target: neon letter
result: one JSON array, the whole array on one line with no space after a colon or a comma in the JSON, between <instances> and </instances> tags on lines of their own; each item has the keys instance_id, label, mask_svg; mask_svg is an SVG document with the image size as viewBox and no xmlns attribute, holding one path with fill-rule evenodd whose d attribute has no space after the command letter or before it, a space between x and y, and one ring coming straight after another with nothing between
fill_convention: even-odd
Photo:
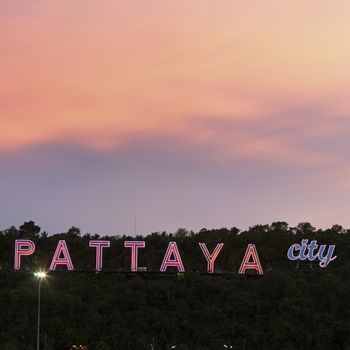
<instances>
[{"instance_id":1,"label":"neon letter","mask_svg":"<svg viewBox=\"0 0 350 350\"><path fill-rule=\"evenodd\" d=\"M19 270L21 266L21 256L25 256L32 255L34 252L36 248L34 242L30 240L16 240L15 243L15 251L14 268L15 270Z\"/></svg>"},{"instance_id":2,"label":"neon letter","mask_svg":"<svg viewBox=\"0 0 350 350\"><path fill-rule=\"evenodd\" d=\"M210 254L207 248L205 243L199 243L199 245L207 261L207 272L210 273L214 273L214 267L215 261L221 250L224 244L223 243L217 244L212 254Z\"/></svg>"},{"instance_id":3,"label":"neon letter","mask_svg":"<svg viewBox=\"0 0 350 350\"><path fill-rule=\"evenodd\" d=\"M185 271L179 251L176 242L169 242L169 244L160 269L161 272L165 272L168 267L172 266L177 268L179 272L183 272Z\"/></svg>"},{"instance_id":4,"label":"neon letter","mask_svg":"<svg viewBox=\"0 0 350 350\"><path fill-rule=\"evenodd\" d=\"M335 245L330 245L326 254L324 254L326 246L327 245L321 245L318 253L318 257L320 262L319 265L321 268L325 268L329 263L337 258L337 256L333 256L334 251L335 249Z\"/></svg>"},{"instance_id":5,"label":"neon letter","mask_svg":"<svg viewBox=\"0 0 350 350\"><path fill-rule=\"evenodd\" d=\"M52 259L52 261L49 269L52 270L56 270L57 265L66 265L68 270L74 270L74 269L70 256L67 245L65 240L59 240L56 250ZM62 257L60 256L63 255Z\"/></svg>"},{"instance_id":6,"label":"neon letter","mask_svg":"<svg viewBox=\"0 0 350 350\"><path fill-rule=\"evenodd\" d=\"M301 246L298 244L293 244L288 250L287 255L288 259L292 261L297 260L300 258L300 253L297 255L293 255L294 251L298 251L299 250L300 252Z\"/></svg>"},{"instance_id":7,"label":"neon letter","mask_svg":"<svg viewBox=\"0 0 350 350\"><path fill-rule=\"evenodd\" d=\"M252 269L256 270L257 274L263 275L263 272L256 248L254 244L249 244L245 253L245 255L241 265L238 273L241 274L245 274L246 270L248 269Z\"/></svg>"},{"instance_id":8,"label":"neon letter","mask_svg":"<svg viewBox=\"0 0 350 350\"><path fill-rule=\"evenodd\" d=\"M304 261L305 260L308 258L306 252L306 250L308 246L308 239L304 239L300 242L302 243L300 253L300 260Z\"/></svg>"},{"instance_id":9,"label":"neon letter","mask_svg":"<svg viewBox=\"0 0 350 350\"><path fill-rule=\"evenodd\" d=\"M129 248L131 248L131 271L136 272L138 269L138 248L145 248L145 241L125 241L124 243L124 247Z\"/></svg>"},{"instance_id":10,"label":"neon letter","mask_svg":"<svg viewBox=\"0 0 350 350\"><path fill-rule=\"evenodd\" d=\"M95 247L96 249L96 257L95 270L97 271L101 271L103 267L103 248L111 247L110 246L110 241L98 240L92 240L90 241L89 242L89 247Z\"/></svg>"},{"instance_id":11,"label":"neon letter","mask_svg":"<svg viewBox=\"0 0 350 350\"><path fill-rule=\"evenodd\" d=\"M314 240L312 241L311 241L309 245L308 260L311 261L315 260L317 258L317 254L314 255L315 249L317 249L318 245L317 246L317 242L318 241Z\"/></svg>"}]
</instances>

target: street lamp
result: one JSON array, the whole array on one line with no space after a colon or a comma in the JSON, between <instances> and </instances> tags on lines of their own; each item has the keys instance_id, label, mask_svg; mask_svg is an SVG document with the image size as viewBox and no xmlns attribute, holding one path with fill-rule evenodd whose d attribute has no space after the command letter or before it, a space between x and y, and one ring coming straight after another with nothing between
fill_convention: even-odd
<instances>
[{"instance_id":1,"label":"street lamp","mask_svg":"<svg viewBox=\"0 0 350 350\"><path fill-rule=\"evenodd\" d=\"M234 347L232 345L228 346L229 345L224 344L224 347L227 348L231 349Z\"/></svg>"},{"instance_id":2,"label":"street lamp","mask_svg":"<svg viewBox=\"0 0 350 350\"><path fill-rule=\"evenodd\" d=\"M40 271L36 272L35 271L34 275L38 280L38 302L37 321L37 350L40 350L40 318L41 300L41 283L43 279L47 276L46 272Z\"/></svg>"},{"instance_id":3,"label":"street lamp","mask_svg":"<svg viewBox=\"0 0 350 350\"><path fill-rule=\"evenodd\" d=\"M149 345L151 345L151 349L154 350L155 348L155 337L152 337L152 343Z\"/></svg>"}]
</instances>

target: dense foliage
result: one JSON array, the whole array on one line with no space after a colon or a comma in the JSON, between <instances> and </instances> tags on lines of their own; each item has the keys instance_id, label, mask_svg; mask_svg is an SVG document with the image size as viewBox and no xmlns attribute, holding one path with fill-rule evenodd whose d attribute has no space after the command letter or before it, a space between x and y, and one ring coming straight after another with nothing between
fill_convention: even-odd
<instances>
[{"instance_id":1,"label":"dense foliage","mask_svg":"<svg viewBox=\"0 0 350 350\"><path fill-rule=\"evenodd\" d=\"M201 350L225 349L224 344L235 349L286 350L325 349L350 349L350 233L338 225L326 230L317 230L308 223L302 223L293 228L282 222L255 226L241 233L237 228L212 230L201 229L197 234L180 228L175 234L156 233L137 238L146 240L146 248L140 251L139 266L147 267L147 273L125 273L130 267L130 250L123 247L124 240L134 238L124 236L104 237L111 240L111 248L105 250L104 265L107 271L100 273L92 272L95 262L95 250L88 247L89 240L103 238L96 235L81 235L79 229L73 227L67 233L48 235L32 222L27 222L18 229L12 227L0 233L0 350L32 350L36 348L36 331L38 282L33 276L32 271L48 267L58 240L66 239L76 272L60 271L52 272L42 284L42 348L48 350L70 349L73 344L84 344L89 350L126 349L169 349L175 345L176 349ZM289 245L305 239L317 239L319 243L336 244L336 254L338 258L325 269L319 269L316 264L301 265L289 261L286 256ZM186 270L184 274L157 274L168 243L174 239L179 247ZM248 243L255 243L265 272L264 277L252 276L238 276L237 272ZM33 256L23 258L23 269L18 272L13 272L14 239L25 238L35 241L38 249ZM206 275L206 261L198 246L198 242L205 242L211 250L221 241L225 246L216 261L216 275Z\"/></svg>"}]
</instances>

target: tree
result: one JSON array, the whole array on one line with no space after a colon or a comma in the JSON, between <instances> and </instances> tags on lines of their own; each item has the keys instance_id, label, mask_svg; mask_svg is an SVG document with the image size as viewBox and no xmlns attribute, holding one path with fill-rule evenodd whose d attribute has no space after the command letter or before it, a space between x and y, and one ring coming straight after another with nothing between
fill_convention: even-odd
<instances>
[{"instance_id":1,"label":"tree","mask_svg":"<svg viewBox=\"0 0 350 350\"><path fill-rule=\"evenodd\" d=\"M38 236L41 230L41 229L39 226L35 225L34 221L27 221L29 222L24 222L24 224L19 227L21 228L19 228L22 235L26 235L29 237L33 237Z\"/></svg>"}]
</instances>

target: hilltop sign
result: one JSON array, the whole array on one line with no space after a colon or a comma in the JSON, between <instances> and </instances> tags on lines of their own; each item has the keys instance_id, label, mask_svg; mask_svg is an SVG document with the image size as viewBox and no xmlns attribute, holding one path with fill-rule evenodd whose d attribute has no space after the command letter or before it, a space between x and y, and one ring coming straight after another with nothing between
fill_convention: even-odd
<instances>
[{"instance_id":1,"label":"hilltop sign","mask_svg":"<svg viewBox=\"0 0 350 350\"><path fill-rule=\"evenodd\" d=\"M323 245L318 246L317 241L313 239L308 245L308 240L304 238L300 244L293 244L289 249L287 255L288 259L292 261L299 260L303 261L306 260L310 261L318 260L320 268L325 268L329 263L337 258L337 256L333 256L335 249L335 245L330 245L326 252L327 246Z\"/></svg>"},{"instance_id":2,"label":"hilltop sign","mask_svg":"<svg viewBox=\"0 0 350 350\"><path fill-rule=\"evenodd\" d=\"M331 244L327 249L326 245L317 246L317 241L311 241L308 245L308 240L304 239L300 244L294 244L288 249L287 256L290 261L302 260L307 260L311 261L318 260L320 268L325 268L329 263L337 258L334 254L335 246ZM178 272L185 272L185 268L176 242L171 241L168 245L160 267L160 272L166 272L169 267L175 268ZM74 266L65 240L59 240L48 270L55 271L58 266L63 266L70 271L74 271ZM249 244L247 248L238 272L238 274L245 274L249 270L253 270L259 275L263 275L263 270L255 244ZM19 239L15 241L14 270L21 270L22 257L33 255L36 249L36 245L33 241L24 239ZM139 250L146 248L146 241L124 241L124 247L130 249L130 271L135 272L139 271L138 260ZM199 247L207 263L207 273L215 273L215 262L225 243L219 243L211 253L205 243L199 243ZM95 249L95 271L103 271L103 254L104 250L110 247L110 241L106 240L89 240L89 247Z\"/></svg>"}]
</instances>

